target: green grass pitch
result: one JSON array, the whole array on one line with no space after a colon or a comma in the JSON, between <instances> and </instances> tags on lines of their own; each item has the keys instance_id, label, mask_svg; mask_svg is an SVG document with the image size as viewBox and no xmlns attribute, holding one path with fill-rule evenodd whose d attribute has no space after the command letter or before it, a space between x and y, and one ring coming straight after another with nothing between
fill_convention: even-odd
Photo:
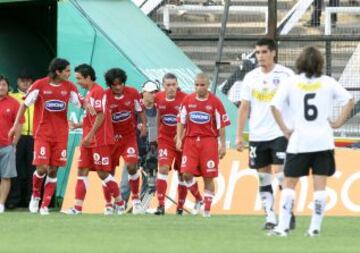
<instances>
[{"instance_id":1,"label":"green grass pitch","mask_svg":"<svg viewBox=\"0 0 360 253\"><path fill-rule=\"evenodd\" d=\"M38 253L42 252L50 253L83 252L87 253L98 252L110 253L117 252L148 253L152 252L161 253L177 252L181 253L230 252L252 252L256 253L267 252L288 252L293 253L322 252L327 253L360 252L360 240L359 231L360 219L355 217L325 217L321 236L316 238L308 238L303 235L309 223L311 217L297 217L297 229L286 238L278 238L268 237L265 232L260 229L264 218L259 216L218 216L214 215L208 219L198 216L187 215L182 217L171 215L160 217L150 215L136 216L131 215L115 216L91 215L69 216L55 212L45 217L24 212L6 212L0 216L0 253L27 252Z\"/></svg>"}]
</instances>

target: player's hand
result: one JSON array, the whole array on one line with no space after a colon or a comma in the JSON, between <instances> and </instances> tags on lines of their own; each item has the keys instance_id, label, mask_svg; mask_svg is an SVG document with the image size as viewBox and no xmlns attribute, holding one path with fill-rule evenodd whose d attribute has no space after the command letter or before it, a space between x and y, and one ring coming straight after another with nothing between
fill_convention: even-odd
<instances>
[{"instance_id":1,"label":"player's hand","mask_svg":"<svg viewBox=\"0 0 360 253\"><path fill-rule=\"evenodd\" d=\"M74 130L74 129L78 128L78 127L75 122L71 121L73 120L68 120L68 125L70 130Z\"/></svg>"},{"instance_id":2,"label":"player's hand","mask_svg":"<svg viewBox=\"0 0 360 253\"><path fill-rule=\"evenodd\" d=\"M244 150L245 146L244 142L242 137L238 137L236 143L236 147L237 151L242 152Z\"/></svg>"},{"instance_id":3,"label":"player's hand","mask_svg":"<svg viewBox=\"0 0 360 253\"><path fill-rule=\"evenodd\" d=\"M282 130L284 134L284 136L288 139L290 139L290 135L291 136L293 132L292 128L291 130L289 129L284 129Z\"/></svg>"},{"instance_id":4,"label":"player's hand","mask_svg":"<svg viewBox=\"0 0 360 253\"><path fill-rule=\"evenodd\" d=\"M178 151L182 151L182 140L181 139L177 139L176 142L176 148Z\"/></svg>"},{"instance_id":5,"label":"player's hand","mask_svg":"<svg viewBox=\"0 0 360 253\"><path fill-rule=\"evenodd\" d=\"M89 135L86 135L83 139L81 144L83 145L81 146L89 146L91 143L91 141L93 137L92 136L88 134Z\"/></svg>"},{"instance_id":6,"label":"player's hand","mask_svg":"<svg viewBox=\"0 0 360 253\"><path fill-rule=\"evenodd\" d=\"M9 130L8 135L9 139L13 139L15 135L16 129L18 127L14 126Z\"/></svg>"},{"instance_id":7,"label":"player's hand","mask_svg":"<svg viewBox=\"0 0 360 253\"><path fill-rule=\"evenodd\" d=\"M96 112L94 108L90 103L85 100L83 104L83 108L89 113L90 113L91 116L95 116L96 114Z\"/></svg>"},{"instance_id":8,"label":"player's hand","mask_svg":"<svg viewBox=\"0 0 360 253\"><path fill-rule=\"evenodd\" d=\"M143 124L141 124L140 129L140 137L146 137L148 132L147 126Z\"/></svg>"},{"instance_id":9,"label":"player's hand","mask_svg":"<svg viewBox=\"0 0 360 253\"><path fill-rule=\"evenodd\" d=\"M221 158L225 157L226 153L226 149L225 145L220 145L219 148L218 152L219 156L219 159L223 159Z\"/></svg>"},{"instance_id":10,"label":"player's hand","mask_svg":"<svg viewBox=\"0 0 360 253\"><path fill-rule=\"evenodd\" d=\"M330 126L334 129L340 128L341 126L341 125L337 120L335 121L328 121L330 122Z\"/></svg>"}]
</instances>

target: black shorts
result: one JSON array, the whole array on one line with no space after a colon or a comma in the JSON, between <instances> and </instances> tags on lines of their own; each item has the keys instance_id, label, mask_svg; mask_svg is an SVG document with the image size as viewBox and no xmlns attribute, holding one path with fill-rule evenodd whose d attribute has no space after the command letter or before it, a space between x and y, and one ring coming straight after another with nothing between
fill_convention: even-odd
<instances>
[{"instance_id":1,"label":"black shorts","mask_svg":"<svg viewBox=\"0 0 360 253\"><path fill-rule=\"evenodd\" d=\"M300 177L309 175L310 171L310 167L312 170L312 174L315 175L332 176L335 172L336 168L335 165L334 150L328 150L324 151L294 154L288 153L286 155L286 159L285 164L284 173L286 177Z\"/></svg>"},{"instance_id":2,"label":"black shorts","mask_svg":"<svg viewBox=\"0 0 360 253\"><path fill-rule=\"evenodd\" d=\"M279 137L273 140L257 142L251 141L249 143L249 167L253 169L259 169L267 166L272 164L279 165L283 164L285 160L286 151L288 140L284 137Z\"/></svg>"}]
</instances>

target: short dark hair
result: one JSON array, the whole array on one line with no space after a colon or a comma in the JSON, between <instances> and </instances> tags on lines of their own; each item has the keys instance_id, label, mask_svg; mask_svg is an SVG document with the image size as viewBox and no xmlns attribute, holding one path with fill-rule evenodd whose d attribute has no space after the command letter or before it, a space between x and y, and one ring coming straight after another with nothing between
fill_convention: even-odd
<instances>
[{"instance_id":1,"label":"short dark hair","mask_svg":"<svg viewBox=\"0 0 360 253\"><path fill-rule=\"evenodd\" d=\"M257 41L255 45L256 46L267 46L271 52L272 51L273 51L277 49L277 45L275 41L275 40L268 38L264 38L257 40Z\"/></svg>"},{"instance_id":2,"label":"short dark hair","mask_svg":"<svg viewBox=\"0 0 360 253\"><path fill-rule=\"evenodd\" d=\"M79 73L85 78L87 78L89 76L92 81L94 81L96 80L96 76L95 71L90 65L86 64L81 64L77 66L76 65L75 70L74 68L75 72Z\"/></svg>"},{"instance_id":3,"label":"short dark hair","mask_svg":"<svg viewBox=\"0 0 360 253\"><path fill-rule=\"evenodd\" d=\"M29 79L34 80L34 77L33 72L32 74L29 70L25 69L23 70L20 72L19 71L18 78L19 79Z\"/></svg>"},{"instance_id":4,"label":"short dark hair","mask_svg":"<svg viewBox=\"0 0 360 253\"><path fill-rule=\"evenodd\" d=\"M0 74L0 81L5 81L8 86L9 90L10 88L10 84L8 78L4 75Z\"/></svg>"},{"instance_id":5,"label":"short dark hair","mask_svg":"<svg viewBox=\"0 0 360 253\"><path fill-rule=\"evenodd\" d=\"M309 46L302 51L298 57L296 61L296 68L298 72L298 74L305 73L306 77L310 78L311 77L315 76L316 77L320 77L323 73L324 62L324 58L322 56L320 51L316 48L312 46Z\"/></svg>"},{"instance_id":6,"label":"short dark hair","mask_svg":"<svg viewBox=\"0 0 360 253\"><path fill-rule=\"evenodd\" d=\"M166 73L163 77L162 81L164 82L166 79L173 79L177 81L177 78L175 74L171 73Z\"/></svg>"},{"instance_id":7,"label":"short dark hair","mask_svg":"<svg viewBox=\"0 0 360 253\"><path fill-rule=\"evenodd\" d=\"M55 58L50 62L48 70L49 72L49 76L53 78L57 77L56 71L60 71L60 72L66 69L66 67L70 65L69 61L65 60L67 59L57 58Z\"/></svg>"},{"instance_id":8,"label":"short dark hair","mask_svg":"<svg viewBox=\"0 0 360 253\"><path fill-rule=\"evenodd\" d=\"M125 84L127 80L127 76L125 71L119 68L113 68L109 70L105 73L105 79L107 86L111 87L116 80L117 78L121 83Z\"/></svg>"}]
</instances>

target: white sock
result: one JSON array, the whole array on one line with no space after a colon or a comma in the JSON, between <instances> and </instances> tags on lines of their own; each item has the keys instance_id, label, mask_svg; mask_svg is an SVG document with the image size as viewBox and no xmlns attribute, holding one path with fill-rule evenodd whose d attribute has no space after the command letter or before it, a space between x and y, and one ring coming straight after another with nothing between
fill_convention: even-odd
<instances>
[{"instance_id":1,"label":"white sock","mask_svg":"<svg viewBox=\"0 0 360 253\"><path fill-rule=\"evenodd\" d=\"M272 181L272 175L268 173L258 173L259 179L260 191L259 191L263 207L265 211L266 215L266 222L270 222L276 224L276 215L273 208L274 200L271 183Z\"/></svg>"},{"instance_id":2,"label":"white sock","mask_svg":"<svg viewBox=\"0 0 360 253\"><path fill-rule=\"evenodd\" d=\"M316 230L320 231L321 225L323 219L326 203L327 192L325 191L315 191L313 195L313 212L311 220L310 228L309 230L311 231Z\"/></svg>"},{"instance_id":3,"label":"white sock","mask_svg":"<svg viewBox=\"0 0 360 253\"><path fill-rule=\"evenodd\" d=\"M0 213L3 213L5 211L5 207L4 204L0 204Z\"/></svg>"},{"instance_id":4,"label":"white sock","mask_svg":"<svg viewBox=\"0 0 360 253\"><path fill-rule=\"evenodd\" d=\"M295 198L295 190L287 188L282 190L280 204L281 202L279 217L279 222L277 228L282 231L289 229L289 225L290 221Z\"/></svg>"}]
</instances>

